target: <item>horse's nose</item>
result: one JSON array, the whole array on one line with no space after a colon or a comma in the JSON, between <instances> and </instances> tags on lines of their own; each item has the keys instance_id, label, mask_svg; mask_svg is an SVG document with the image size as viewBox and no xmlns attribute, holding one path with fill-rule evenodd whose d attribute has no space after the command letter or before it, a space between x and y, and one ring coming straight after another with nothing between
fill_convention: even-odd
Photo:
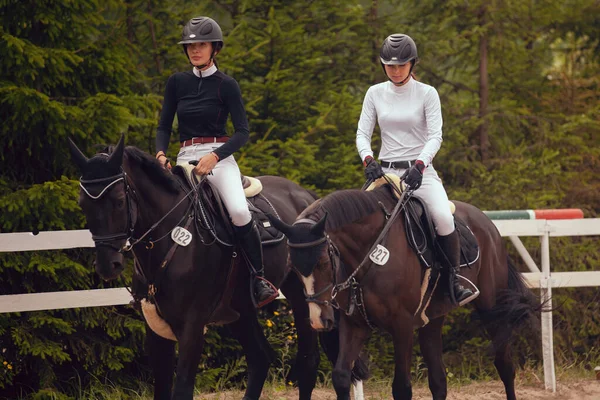
<instances>
[{"instance_id":1,"label":"horse's nose","mask_svg":"<svg viewBox=\"0 0 600 400\"><path fill-rule=\"evenodd\" d=\"M118 273L122 272L124 268L122 263L118 261L113 261L113 270Z\"/></svg>"},{"instance_id":2,"label":"horse's nose","mask_svg":"<svg viewBox=\"0 0 600 400\"><path fill-rule=\"evenodd\" d=\"M324 318L323 321L324 330L327 331L331 331L334 327L334 320L329 318Z\"/></svg>"}]
</instances>

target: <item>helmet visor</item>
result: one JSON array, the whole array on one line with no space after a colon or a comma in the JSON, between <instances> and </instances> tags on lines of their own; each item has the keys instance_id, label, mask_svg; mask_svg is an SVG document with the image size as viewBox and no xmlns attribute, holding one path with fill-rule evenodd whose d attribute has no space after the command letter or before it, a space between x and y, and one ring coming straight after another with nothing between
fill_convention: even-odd
<instances>
[{"instance_id":1,"label":"helmet visor","mask_svg":"<svg viewBox=\"0 0 600 400\"><path fill-rule=\"evenodd\" d=\"M412 61L413 60L399 60L395 57L391 57L393 58L390 60L385 60L385 59L380 57L381 63L385 65L404 65Z\"/></svg>"},{"instance_id":2,"label":"helmet visor","mask_svg":"<svg viewBox=\"0 0 600 400\"><path fill-rule=\"evenodd\" d=\"M181 45L182 44L188 44L200 42L219 42L223 40L219 39L214 39L198 38L196 39L192 38L188 38L188 39L178 42L177 44Z\"/></svg>"}]
</instances>

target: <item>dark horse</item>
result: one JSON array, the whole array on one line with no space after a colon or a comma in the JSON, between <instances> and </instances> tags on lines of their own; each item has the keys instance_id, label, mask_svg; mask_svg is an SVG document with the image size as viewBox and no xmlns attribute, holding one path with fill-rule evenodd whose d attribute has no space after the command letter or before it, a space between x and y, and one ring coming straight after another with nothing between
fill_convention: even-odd
<instances>
[{"instance_id":1,"label":"dark horse","mask_svg":"<svg viewBox=\"0 0 600 400\"><path fill-rule=\"evenodd\" d=\"M177 362L175 354L175 342L160 336L147 327L146 346L155 379L154 399L192 399L197 368L203 351L205 325L215 321L228 323L235 338L240 342L247 359L248 381L244 400L259 399L274 354L257 319L257 312L250 298L249 273L242 256L236 256L235 249L215 240L205 225L185 222L194 219L192 197L187 197L181 182L170 172L164 169L153 157L134 147L125 147L123 136L118 145L89 159L71 141L70 146L73 160L82 172L79 203L85 215L96 246L96 271L105 280L117 278L123 270L123 253L130 250L134 253L136 266L133 278L134 296L151 299L179 343ZM303 293L303 285L295 274L289 274L287 245L281 243L265 248L265 276L284 293L293 310L298 334L298 354L295 367L301 399L309 399L315 384L319 360L318 339L309 324L309 312ZM297 215L315 200L316 196L291 181L277 177L261 177L263 192L283 221L293 222ZM192 239L186 246L174 244L171 234L177 226L187 226ZM173 386L175 367L176 379Z\"/></svg>"},{"instance_id":2,"label":"dark horse","mask_svg":"<svg viewBox=\"0 0 600 400\"><path fill-rule=\"evenodd\" d=\"M434 291L424 319L421 311L422 283L426 273L415 253L409 246L403 217L398 218L389 231L386 245L391 254L384 265L373 264L369 261L357 272L355 285L332 296L368 254L385 224L387 210L392 210L397 203L392 197L389 184L372 191L346 190L335 192L314 203L301 214L293 226L272 219L273 223L288 236L292 264L304 281L310 306L311 324L318 329L330 329L334 324L334 306L339 302L340 311L355 307L353 314L341 312L339 325L340 347L332 378L338 399L349 399L350 369L371 332L373 325L391 334L394 346L395 372L392 389L394 399L412 399L410 370L414 328L418 329L420 346L428 371L429 386L435 400L445 399L447 395L446 373L442 357L442 328L446 314L454 307L444 294L443 283ZM514 380L516 371L511 358L510 337L515 326L527 321L534 321L542 307L526 286L522 277L509 260L500 235L492 221L475 206L456 201L456 216L470 227L479 244L480 255L475 264L460 273L479 287L481 293L473 303L491 336L495 352L495 366L504 384L508 400L515 400Z\"/></svg>"}]
</instances>

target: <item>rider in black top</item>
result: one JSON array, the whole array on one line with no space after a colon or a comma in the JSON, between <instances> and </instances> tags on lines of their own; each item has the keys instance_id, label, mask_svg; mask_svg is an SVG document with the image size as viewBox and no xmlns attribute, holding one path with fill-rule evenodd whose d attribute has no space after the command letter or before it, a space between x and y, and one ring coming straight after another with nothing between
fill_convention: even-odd
<instances>
[{"instance_id":1,"label":"rider in black top","mask_svg":"<svg viewBox=\"0 0 600 400\"><path fill-rule=\"evenodd\" d=\"M229 140L215 151L220 160L224 159L239 149L247 142L249 134L248 124L239 86L236 80L218 70L208 77L198 77L191 71L174 73L167 82L160 120L157 131L156 141L157 151L167 151L170 134L175 113L177 113L179 128L179 137L181 142L197 137L226 137L225 124L230 113L235 131Z\"/></svg>"},{"instance_id":2,"label":"rider in black top","mask_svg":"<svg viewBox=\"0 0 600 400\"><path fill-rule=\"evenodd\" d=\"M171 168L166 155L175 114L178 116L180 149L177 159L178 164L186 164L190 161L199 161L193 171L199 175L205 175L211 184L219 193L230 215L238 241L252 266L254 281L254 297L258 308L277 298L278 290L265 279L260 235L249 211L241 181L239 168L232 154L248 141L249 133L248 123L238 83L232 78L217 69L214 58L223 46L223 35L220 27L212 18L198 17L189 21L184 28L181 42L184 52L194 67L192 71L175 73L168 79L156 138L157 158L167 168ZM225 126L230 114L235 130L231 138L227 137Z\"/></svg>"}]
</instances>

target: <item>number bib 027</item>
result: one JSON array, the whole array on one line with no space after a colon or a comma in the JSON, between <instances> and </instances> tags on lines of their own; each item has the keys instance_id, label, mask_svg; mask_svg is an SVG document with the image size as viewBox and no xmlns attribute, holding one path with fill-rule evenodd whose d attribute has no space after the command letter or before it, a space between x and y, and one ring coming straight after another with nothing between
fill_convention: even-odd
<instances>
[{"instance_id":1,"label":"number bib 027","mask_svg":"<svg viewBox=\"0 0 600 400\"><path fill-rule=\"evenodd\" d=\"M192 238L192 234L186 229L182 227L178 226L176 227L175 227L171 233L171 237L174 242L182 246L186 246L191 242Z\"/></svg>"},{"instance_id":2,"label":"number bib 027","mask_svg":"<svg viewBox=\"0 0 600 400\"><path fill-rule=\"evenodd\" d=\"M377 244L377 246L372 252L369 256L370 260L374 263L381 266L387 263L387 262L389 258L390 254L389 250L385 247L379 244Z\"/></svg>"}]
</instances>

